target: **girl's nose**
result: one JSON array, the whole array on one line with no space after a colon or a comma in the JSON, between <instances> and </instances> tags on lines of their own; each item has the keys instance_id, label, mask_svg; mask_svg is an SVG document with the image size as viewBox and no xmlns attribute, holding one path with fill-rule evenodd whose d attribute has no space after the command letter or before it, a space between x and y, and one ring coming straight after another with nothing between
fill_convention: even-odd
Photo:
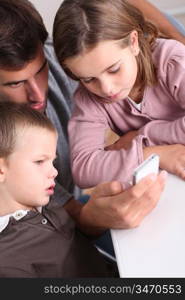
<instances>
[{"instance_id":1,"label":"girl's nose","mask_svg":"<svg viewBox=\"0 0 185 300\"><path fill-rule=\"evenodd\" d=\"M101 89L102 93L106 96L110 96L112 93L113 88L112 90L112 84L111 80L107 79L109 78L104 78L101 82Z\"/></svg>"}]
</instances>

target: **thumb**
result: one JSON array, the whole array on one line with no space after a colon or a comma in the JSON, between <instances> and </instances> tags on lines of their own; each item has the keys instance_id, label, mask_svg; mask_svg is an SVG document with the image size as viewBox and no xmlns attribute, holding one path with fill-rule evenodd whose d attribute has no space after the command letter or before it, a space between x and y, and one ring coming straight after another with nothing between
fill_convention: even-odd
<instances>
[{"instance_id":1,"label":"thumb","mask_svg":"<svg viewBox=\"0 0 185 300\"><path fill-rule=\"evenodd\" d=\"M99 197L108 196L112 196L120 193L124 191L122 184L120 182L116 181L111 181L113 182L108 182L102 183L96 186L92 193L92 196Z\"/></svg>"}]
</instances>

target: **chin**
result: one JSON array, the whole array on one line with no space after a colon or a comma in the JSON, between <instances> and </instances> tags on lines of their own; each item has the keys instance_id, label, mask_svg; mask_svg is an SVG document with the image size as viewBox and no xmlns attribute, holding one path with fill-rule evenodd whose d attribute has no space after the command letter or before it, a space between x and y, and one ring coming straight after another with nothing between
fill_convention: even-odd
<instances>
[{"instance_id":1,"label":"chin","mask_svg":"<svg viewBox=\"0 0 185 300\"><path fill-rule=\"evenodd\" d=\"M49 195L48 197L47 195L46 197L41 200L43 201L39 201L39 202L37 206L44 206L48 204L50 199Z\"/></svg>"}]
</instances>

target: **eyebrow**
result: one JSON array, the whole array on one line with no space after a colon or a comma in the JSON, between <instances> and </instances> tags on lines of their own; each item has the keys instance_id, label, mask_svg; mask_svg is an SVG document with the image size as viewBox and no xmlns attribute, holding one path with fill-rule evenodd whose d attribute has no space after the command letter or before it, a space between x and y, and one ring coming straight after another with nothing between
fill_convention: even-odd
<instances>
[{"instance_id":1,"label":"eyebrow","mask_svg":"<svg viewBox=\"0 0 185 300\"><path fill-rule=\"evenodd\" d=\"M44 159L50 159L51 158L50 155L46 154L37 154L37 156L36 154L37 158ZM56 160L57 159L57 155L55 155L52 160Z\"/></svg>"},{"instance_id":2,"label":"eyebrow","mask_svg":"<svg viewBox=\"0 0 185 300\"><path fill-rule=\"evenodd\" d=\"M18 81L9 81L1 85L6 86L8 86L14 84L23 83L21 82L25 82L28 80L22 80ZM34 76L40 73L45 67L47 63L47 60L45 59L43 64L37 72L36 72Z\"/></svg>"},{"instance_id":3,"label":"eyebrow","mask_svg":"<svg viewBox=\"0 0 185 300\"><path fill-rule=\"evenodd\" d=\"M118 61L114 63L110 66L102 71L101 74L110 69L120 62L121 62L121 59L119 60ZM78 79L82 80L80 79L84 80L83 79L95 78L93 76L91 77L78 77Z\"/></svg>"}]
</instances>

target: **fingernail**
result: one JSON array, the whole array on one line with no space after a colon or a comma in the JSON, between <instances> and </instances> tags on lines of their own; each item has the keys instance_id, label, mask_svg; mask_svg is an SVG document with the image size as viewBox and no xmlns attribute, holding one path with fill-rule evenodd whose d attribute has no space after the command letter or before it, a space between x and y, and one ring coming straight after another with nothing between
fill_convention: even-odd
<instances>
[{"instance_id":1,"label":"fingernail","mask_svg":"<svg viewBox=\"0 0 185 300\"><path fill-rule=\"evenodd\" d=\"M157 175L153 173L154 174L152 174L148 177L153 181L155 181L157 179Z\"/></svg>"},{"instance_id":2,"label":"fingernail","mask_svg":"<svg viewBox=\"0 0 185 300\"><path fill-rule=\"evenodd\" d=\"M168 172L164 170L163 169L160 173L160 176L165 179L167 178L168 174Z\"/></svg>"}]
</instances>

